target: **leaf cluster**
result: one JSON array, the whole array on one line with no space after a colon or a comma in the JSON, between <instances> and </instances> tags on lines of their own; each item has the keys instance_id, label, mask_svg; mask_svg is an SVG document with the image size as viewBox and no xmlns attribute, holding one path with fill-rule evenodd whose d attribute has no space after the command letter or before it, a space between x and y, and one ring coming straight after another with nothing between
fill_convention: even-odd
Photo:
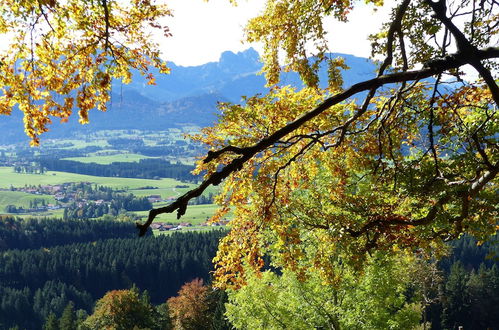
<instances>
[{"instance_id":1,"label":"leaf cluster","mask_svg":"<svg viewBox=\"0 0 499 330\"><path fill-rule=\"evenodd\" d=\"M2 0L0 4L1 9L0 32L4 34L9 42L0 59L0 114L8 115L17 106L24 114L24 126L27 135L32 139L31 143L35 145L39 144L39 135L47 130L54 117L66 122L74 109L78 109L81 124L88 123L88 112L95 108L104 112L110 99L111 84L113 79L118 79L125 83L130 83L133 68L147 77L150 83L154 84L154 78L149 72L152 66L164 73L168 72L166 65L160 58L157 46L151 39L150 28L164 29L158 22L160 18L171 14L165 5L157 5L150 1L135 0L126 2L111 0L87 1L78 0L62 1L24 1ZM164 35L169 36L168 28Z\"/></svg>"}]
</instances>

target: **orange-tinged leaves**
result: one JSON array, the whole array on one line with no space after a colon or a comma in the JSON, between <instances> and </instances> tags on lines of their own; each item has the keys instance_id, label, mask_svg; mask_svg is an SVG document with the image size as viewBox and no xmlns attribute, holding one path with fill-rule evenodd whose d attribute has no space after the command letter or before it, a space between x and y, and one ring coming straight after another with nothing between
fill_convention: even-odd
<instances>
[{"instance_id":1,"label":"orange-tinged leaves","mask_svg":"<svg viewBox=\"0 0 499 330\"><path fill-rule=\"evenodd\" d=\"M167 302L171 319L175 329L185 329L189 324L191 328L197 328L199 329L209 327L209 317L208 309L210 308L208 298L209 292L209 288L203 284L203 279L195 279L182 286L178 293L178 296L169 298Z\"/></svg>"}]
</instances>

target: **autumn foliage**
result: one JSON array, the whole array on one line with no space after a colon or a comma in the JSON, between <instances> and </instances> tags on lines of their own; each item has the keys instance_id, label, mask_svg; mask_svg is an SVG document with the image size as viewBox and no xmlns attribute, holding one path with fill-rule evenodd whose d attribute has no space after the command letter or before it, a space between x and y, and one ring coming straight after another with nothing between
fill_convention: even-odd
<instances>
[{"instance_id":1,"label":"autumn foliage","mask_svg":"<svg viewBox=\"0 0 499 330\"><path fill-rule=\"evenodd\" d=\"M149 1L134 0L126 2L113 0L91 1L74 0L66 1L47 0L31 1L1 0L0 34L9 34L2 42L9 41L0 58L0 114L9 115L14 107L18 107L24 114L25 131L35 145L39 143L39 135L48 130L48 126L54 117L66 122L75 109L77 109L81 124L88 123L88 112L93 109L106 111L109 101L112 81L117 79L125 83L130 82L133 68L137 70L153 84L155 79L150 73L151 66L157 68L162 72L169 72L164 63L159 57L157 46L150 38L150 28L162 30L166 37L170 35L168 29L158 23L158 18L171 14L165 5L156 5Z\"/></svg>"},{"instance_id":2,"label":"autumn foliage","mask_svg":"<svg viewBox=\"0 0 499 330\"><path fill-rule=\"evenodd\" d=\"M83 325L83 329L109 329L124 330L137 328L141 329L148 328L153 328L155 324L153 311L153 307L149 303L145 295L140 296L137 289L134 290L114 290L107 293L104 297L97 301L94 313L86 319Z\"/></svg>"},{"instance_id":3,"label":"autumn foliage","mask_svg":"<svg viewBox=\"0 0 499 330\"><path fill-rule=\"evenodd\" d=\"M209 290L208 286L203 285L203 279L195 279L182 286L178 293L178 296L169 298L167 302L171 319L174 329L208 329L211 322L210 316L208 312L209 308L208 300L209 298Z\"/></svg>"},{"instance_id":4,"label":"autumn foliage","mask_svg":"<svg viewBox=\"0 0 499 330\"><path fill-rule=\"evenodd\" d=\"M247 24L246 40L262 42L264 70L270 90L268 94L244 98L242 104L220 104L220 121L194 138L207 145L207 155L198 161L196 172L204 175L204 182L168 205L151 210L146 223L138 225L142 236L158 214L176 212L178 217L184 216L190 200L199 196L211 185L222 185L217 201L220 208L213 221L232 210L231 232L222 240L216 259L215 282L220 288L239 288L247 284L250 276L258 276L265 265L292 272L303 282L313 272L329 285L341 285L341 264L360 272L372 255L417 253L439 257L444 251L443 242L455 239L466 233L483 242L498 231L499 119L498 59L499 11L496 1L403 0L398 2L366 1L372 7L391 6L390 16L381 29L371 33L372 57L379 64L375 77L343 87L341 73L348 68L342 59L331 56L325 25L329 19L346 20L357 3L352 1L268 0L264 11ZM37 143L39 134L45 132L51 116L67 119L76 104L82 124L87 121L88 111L93 108L105 110L112 78L129 81L132 67L147 75L149 64L167 72L145 30L146 24L158 29L157 18L169 14L167 8L145 0L121 1L25 1L1 0L2 7L12 7L0 19L0 32L12 32L13 42L0 64L0 113L9 114L16 105L24 112L26 133ZM177 300L172 301L174 317L179 326L204 319L193 312L194 297L205 299L201 283L195 282L185 287ZM299 72L305 87L301 90L280 85L280 73L284 70ZM329 79L321 85L318 73L322 67L328 69ZM466 66L475 73L470 77L462 70Z\"/></svg>"}]
</instances>

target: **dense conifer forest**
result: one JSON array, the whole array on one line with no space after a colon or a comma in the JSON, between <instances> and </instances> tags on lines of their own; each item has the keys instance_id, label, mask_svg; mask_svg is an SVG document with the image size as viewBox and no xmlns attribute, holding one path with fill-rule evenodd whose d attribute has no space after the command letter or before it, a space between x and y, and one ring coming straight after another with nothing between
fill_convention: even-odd
<instances>
[{"instance_id":1,"label":"dense conifer forest","mask_svg":"<svg viewBox=\"0 0 499 330\"><path fill-rule=\"evenodd\" d=\"M499 323L499 242L497 234L494 239L482 245L477 245L477 241L468 235L451 242L452 254L440 261L439 265L443 278L437 292L432 296L433 302L427 309L427 320L431 322L432 329L457 329L458 326L462 326L466 329L498 329Z\"/></svg>"},{"instance_id":2,"label":"dense conifer forest","mask_svg":"<svg viewBox=\"0 0 499 330\"><path fill-rule=\"evenodd\" d=\"M214 256L219 239L224 235L224 231L213 231L206 233L179 233L154 237L137 238L133 224L108 221L78 220L69 221L37 220L22 220L9 217L1 220L0 235L3 247L0 256L0 329L7 329L14 326L27 329L40 329L43 323L50 313L60 316L69 302L73 302L75 310L90 314L94 303L110 290L128 289L135 285L142 290L148 290L152 304L165 303L167 298L174 296L184 283L195 278L209 279L209 272L212 268L211 260Z\"/></svg>"},{"instance_id":3,"label":"dense conifer forest","mask_svg":"<svg viewBox=\"0 0 499 330\"><path fill-rule=\"evenodd\" d=\"M199 277L209 282L209 273L212 269L211 261L215 253L219 239L224 235L225 231L213 231L206 233L179 233L154 237L149 234L146 238L138 239L133 223L101 220L24 219L11 217L1 217L0 223L0 330L16 326L27 329L41 329L42 325L54 318L60 319L70 303L74 317L83 320L92 314L95 302L112 290L129 289L136 286L139 291L147 290L149 303L160 312L169 297L175 296L182 285ZM493 329L499 322L495 307L499 305L499 273L498 264L499 246L496 239L481 245L467 235L451 243L452 253L438 263L438 272L434 279L440 278L438 290L428 293L429 302L424 318L431 323L433 329L452 329L459 324L471 329ZM216 306L223 297L214 291L206 303L196 307L204 310L210 306L210 321L217 311ZM225 322L219 314L218 322Z\"/></svg>"},{"instance_id":4,"label":"dense conifer forest","mask_svg":"<svg viewBox=\"0 0 499 330\"><path fill-rule=\"evenodd\" d=\"M84 243L113 238L135 238L137 234L133 224L129 222L123 222L103 220L96 221L87 219L73 220L62 220L58 218L48 218L38 219L30 218L26 219L9 216L2 216L0 219L0 251L12 250L14 249L21 250L47 248L60 245L64 245L76 243Z\"/></svg>"}]
</instances>

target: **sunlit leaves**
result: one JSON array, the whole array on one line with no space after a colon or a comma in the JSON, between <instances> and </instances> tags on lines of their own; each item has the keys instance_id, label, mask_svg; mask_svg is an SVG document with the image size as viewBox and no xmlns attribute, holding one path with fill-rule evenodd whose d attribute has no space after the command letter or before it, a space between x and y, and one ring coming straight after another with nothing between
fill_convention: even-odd
<instances>
[{"instance_id":1,"label":"sunlit leaves","mask_svg":"<svg viewBox=\"0 0 499 330\"><path fill-rule=\"evenodd\" d=\"M264 256L270 253L276 266L291 270L299 276L313 269L334 284L338 277L331 262L332 256L340 256L346 264L361 265L369 251L419 248L433 250L441 244L441 237L459 235L463 230L481 237L489 235L496 229L491 225L497 217L497 197L494 183L489 184L463 207L462 192L468 189L485 157L490 162L498 162L491 147L478 151L470 136L477 129L491 142L498 127L487 104L490 96L485 89L466 87L452 95L441 95L439 108L433 108L436 160L429 151L427 127L431 113L426 102L431 83L418 83L400 94L393 96L393 90L384 90L371 100L372 106L361 115L356 115L360 106L346 103L331 108L252 158L226 181L217 200L225 212L232 207L235 212L229 235L223 240L216 258L216 275L219 285L240 286L246 283L247 266L257 272L263 265ZM249 98L244 105L221 104L222 115L219 124L206 130L198 138L214 150L229 145L239 148L249 147L266 138L277 129L294 120L309 109L314 108L326 95L315 89L294 90L287 88L275 88L266 96ZM221 155L216 162L199 163L197 171L206 170L207 176L217 170L217 164L228 164L240 155L228 152ZM467 97L473 106L464 106ZM435 160L438 165L438 175L435 171ZM315 244L305 244L313 238Z\"/></svg>"},{"instance_id":2,"label":"sunlit leaves","mask_svg":"<svg viewBox=\"0 0 499 330\"><path fill-rule=\"evenodd\" d=\"M209 293L210 287L203 285L203 280L199 279L195 279L183 285L179 291L177 296L169 298L167 302L174 329L198 329L209 328L210 322L210 316L208 312L210 307L209 302Z\"/></svg>"},{"instance_id":3,"label":"sunlit leaves","mask_svg":"<svg viewBox=\"0 0 499 330\"><path fill-rule=\"evenodd\" d=\"M115 290L107 292L102 298L97 301L94 312L82 324L82 329L117 329L152 328L154 325L154 320L155 314L153 306L149 302L146 292L139 296L138 290L135 288L130 290Z\"/></svg>"},{"instance_id":4,"label":"sunlit leaves","mask_svg":"<svg viewBox=\"0 0 499 330\"><path fill-rule=\"evenodd\" d=\"M358 328L379 329L408 329L418 325L421 314L421 304L413 303L405 295L412 281L407 268L415 265L414 259L402 254L390 257L377 254L368 260L363 272L358 272L336 260L330 260L341 279L334 286L327 283L314 271L307 272L305 278L299 278L296 273L284 269L279 275L270 271L266 271L259 275L252 273L248 274L248 284L239 290L229 290L229 302L227 306L227 317L237 328L268 329L283 329L341 328L354 329Z\"/></svg>"},{"instance_id":5,"label":"sunlit leaves","mask_svg":"<svg viewBox=\"0 0 499 330\"><path fill-rule=\"evenodd\" d=\"M298 72L307 86L318 86L317 72L320 62L325 59L328 48L326 40L326 33L323 23L323 18L330 15L345 21L347 11L350 6L350 1L321 1L309 0L305 1L285 0L272 0L267 3L266 11L261 15L249 21L246 31L248 41L262 41L266 45L263 57L264 66L263 70L270 85L276 84L279 80L279 75L281 71L281 65L284 64L286 69ZM279 50L285 50L284 63L279 60ZM318 57L315 59L308 59L313 55ZM335 63L331 62L334 68ZM313 49L311 53L308 49Z\"/></svg>"},{"instance_id":6,"label":"sunlit leaves","mask_svg":"<svg viewBox=\"0 0 499 330\"><path fill-rule=\"evenodd\" d=\"M132 68L146 75L153 66L165 74L168 70L159 56L158 46L151 41L150 28L161 28L169 36L168 29L164 29L157 21L161 17L171 14L164 5L157 5L150 1L135 0L126 2L109 0L105 1L83 1L79 0L59 1L52 0L40 1L21 1L1 0L0 4L2 9L0 24L0 32L7 33L4 37L11 42L0 58L0 114L9 114L16 105L24 114L24 124L27 135L32 139L32 144L38 144L40 134L47 131L53 117L66 121L76 107L78 111L81 123L88 123L88 112L94 108L105 111L110 100L111 83L114 78L126 83L130 82ZM154 78L148 74L147 79L153 84Z\"/></svg>"}]
</instances>

